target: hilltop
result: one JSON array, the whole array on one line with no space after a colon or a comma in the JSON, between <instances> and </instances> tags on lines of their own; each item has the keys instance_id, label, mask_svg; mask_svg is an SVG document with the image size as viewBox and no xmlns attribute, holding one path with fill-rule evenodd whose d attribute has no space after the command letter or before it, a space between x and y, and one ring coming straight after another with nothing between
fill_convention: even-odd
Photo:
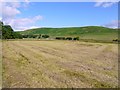
<instances>
[{"instance_id":1,"label":"hilltop","mask_svg":"<svg viewBox=\"0 0 120 90\"><path fill-rule=\"evenodd\" d=\"M118 30L116 29L108 28L100 26L87 26L85 27L76 27L60 28L36 28L23 31L19 31L20 34L30 34L28 35L33 34L46 34L51 36L49 37L64 36L70 36L72 37L77 36L81 38L79 39L86 39L101 40L110 40L110 41L117 38L118 36Z\"/></svg>"}]
</instances>

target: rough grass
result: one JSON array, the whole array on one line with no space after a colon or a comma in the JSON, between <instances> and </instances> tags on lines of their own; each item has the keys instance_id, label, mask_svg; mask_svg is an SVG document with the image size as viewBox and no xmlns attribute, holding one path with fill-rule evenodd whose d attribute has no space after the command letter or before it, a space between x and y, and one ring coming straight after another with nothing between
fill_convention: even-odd
<instances>
[{"instance_id":1,"label":"rough grass","mask_svg":"<svg viewBox=\"0 0 120 90\"><path fill-rule=\"evenodd\" d=\"M3 44L3 66L4 64L3 71L3 87L26 88L24 87L33 88L83 88L114 88L118 86L118 50L118 45L116 44L100 43L92 43L75 41L4 41Z\"/></svg>"}]
</instances>

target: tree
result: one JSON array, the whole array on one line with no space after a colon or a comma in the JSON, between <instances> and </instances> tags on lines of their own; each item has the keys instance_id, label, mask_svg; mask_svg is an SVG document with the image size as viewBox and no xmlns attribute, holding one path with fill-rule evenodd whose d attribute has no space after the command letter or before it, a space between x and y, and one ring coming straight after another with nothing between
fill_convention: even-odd
<instances>
[{"instance_id":1,"label":"tree","mask_svg":"<svg viewBox=\"0 0 120 90\"><path fill-rule=\"evenodd\" d=\"M79 37L74 37L73 40L79 40Z\"/></svg>"},{"instance_id":2,"label":"tree","mask_svg":"<svg viewBox=\"0 0 120 90\"><path fill-rule=\"evenodd\" d=\"M2 29L3 23L4 22L0 21L0 40L2 36Z\"/></svg>"},{"instance_id":3,"label":"tree","mask_svg":"<svg viewBox=\"0 0 120 90\"><path fill-rule=\"evenodd\" d=\"M17 38L21 39L22 37L22 35L16 32L14 32L14 31L10 25L4 25L2 21L0 21L0 34L2 37L2 39L13 39Z\"/></svg>"},{"instance_id":4,"label":"tree","mask_svg":"<svg viewBox=\"0 0 120 90\"><path fill-rule=\"evenodd\" d=\"M65 40L65 37L57 37L54 39L61 40Z\"/></svg>"},{"instance_id":5,"label":"tree","mask_svg":"<svg viewBox=\"0 0 120 90\"><path fill-rule=\"evenodd\" d=\"M17 32L14 32L13 35L15 39L22 39L23 38L22 35Z\"/></svg>"},{"instance_id":6,"label":"tree","mask_svg":"<svg viewBox=\"0 0 120 90\"><path fill-rule=\"evenodd\" d=\"M14 39L14 32L10 25L5 25L3 26L2 27L2 38L5 39Z\"/></svg>"},{"instance_id":7,"label":"tree","mask_svg":"<svg viewBox=\"0 0 120 90\"><path fill-rule=\"evenodd\" d=\"M66 40L72 40L72 37L67 37Z\"/></svg>"},{"instance_id":8,"label":"tree","mask_svg":"<svg viewBox=\"0 0 120 90\"><path fill-rule=\"evenodd\" d=\"M42 38L49 38L49 35L42 35Z\"/></svg>"}]
</instances>

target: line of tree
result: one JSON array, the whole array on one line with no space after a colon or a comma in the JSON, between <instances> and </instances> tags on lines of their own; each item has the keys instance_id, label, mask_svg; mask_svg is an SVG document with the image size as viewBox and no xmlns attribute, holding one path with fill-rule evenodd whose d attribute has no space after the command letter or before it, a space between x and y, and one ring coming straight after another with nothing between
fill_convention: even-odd
<instances>
[{"instance_id":1,"label":"line of tree","mask_svg":"<svg viewBox=\"0 0 120 90\"><path fill-rule=\"evenodd\" d=\"M79 37L57 37L54 39L61 40L79 40Z\"/></svg>"},{"instance_id":2,"label":"line of tree","mask_svg":"<svg viewBox=\"0 0 120 90\"><path fill-rule=\"evenodd\" d=\"M38 38L36 39L45 38L49 38L51 36L44 34L22 34L22 37L25 38Z\"/></svg>"}]
</instances>

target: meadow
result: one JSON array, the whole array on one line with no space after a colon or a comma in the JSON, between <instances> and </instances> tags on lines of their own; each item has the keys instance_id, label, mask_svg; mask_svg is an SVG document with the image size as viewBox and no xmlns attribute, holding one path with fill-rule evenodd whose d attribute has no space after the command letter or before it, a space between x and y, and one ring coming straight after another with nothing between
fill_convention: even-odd
<instances>
[{"instance_id":1,"label":"meadow","mask_svg":"<svg viewBox=\"0 0 120 90\"><path fill-rule=\"evenodd\" d=\"M14 88L114 88L118 86L118 44L106 43L95 43L75 41L70 41L54 40L44 41L40 40L36 41L12 40L14 41L3 41L3 87Z\"/></svg>"}]
</instances>

